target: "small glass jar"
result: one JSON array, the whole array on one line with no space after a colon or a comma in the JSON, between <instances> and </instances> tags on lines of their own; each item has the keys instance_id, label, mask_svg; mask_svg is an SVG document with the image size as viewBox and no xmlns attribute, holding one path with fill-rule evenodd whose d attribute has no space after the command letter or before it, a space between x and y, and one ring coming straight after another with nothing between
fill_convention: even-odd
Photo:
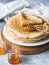
<instances>
[{"instance_id":1,"label":"small glass jar","mask_svg":"<svg viewBox=\"0 0 49 65\"><path fill-rule=\"evenodd\" d=\"M20 60L19 56L17 52L11 50L10 52L9 50L8 57L8 62L11 64L17 64L21 61Z\"/></svg>"},{"instance_id":2,"label":"small glass jar","mask_svg":"<svg viewBox=\"0 0 49 65\"><path fill-rule=\"evenodd\" d=\"M6 54L5 53L5 48L4 44L0 42L0 55Z\"/></svg>"}]
</instances>

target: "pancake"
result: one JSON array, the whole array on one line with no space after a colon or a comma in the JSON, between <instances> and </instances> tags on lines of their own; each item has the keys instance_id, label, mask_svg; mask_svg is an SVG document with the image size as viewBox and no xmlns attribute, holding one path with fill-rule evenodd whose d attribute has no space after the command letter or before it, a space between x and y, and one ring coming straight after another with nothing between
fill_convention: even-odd
<instances>
[{"instance_id":1,"label":"pancake","mask_svg":"<svg viewBox=\"0 0 49 65\"><path fill-rule=\"evenodd\" d=\"M47 21L48 23L47 18L46 20L43 16L35 14L36 15L32 14L28 13L30 14L27 13L21 13L23 12L19 13L19 14L14 16L9 19L6 25L6 29L8 34L12 37L13 37L13 39L23 42L35 42L40 40L46 37L47 37L48 34L44 34L48 31L48 25Z\"/></svg>"}]
</instances>

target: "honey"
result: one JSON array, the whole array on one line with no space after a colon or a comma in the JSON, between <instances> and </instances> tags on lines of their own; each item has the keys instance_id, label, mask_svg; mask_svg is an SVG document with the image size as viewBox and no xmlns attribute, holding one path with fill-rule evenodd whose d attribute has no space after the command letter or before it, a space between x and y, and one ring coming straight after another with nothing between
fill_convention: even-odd
<instances>
[{"instance_id":1,"label":"honey","mask_svg":"<svg viewBox=\"0 0 49 65\"><path fill-rule=\"evenodd\" d=\"M5 49L2 47L0 47L0 55L6 54L5 53Z\"/></svg>"},{"instance_id":2,"label":"honey","mask_svg":"<svg viewBox=\"0 0 49 65\"><path fill-rule=\"evenodd\" d=\"M10 53L12 54L9 54L8 61L10 64L18 64L20 60L19 59L19 58L18 54L14 53Z\"/></svg>"}]
</instances>

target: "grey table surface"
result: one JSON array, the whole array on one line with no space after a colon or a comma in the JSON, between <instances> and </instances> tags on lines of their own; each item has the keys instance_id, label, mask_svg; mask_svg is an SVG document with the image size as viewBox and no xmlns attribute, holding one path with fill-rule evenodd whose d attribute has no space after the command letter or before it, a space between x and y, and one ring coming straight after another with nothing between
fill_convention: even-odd
<instances>
[{"instance_id":1,"label":"grey table surface","mask_svg":"<svg viewBox=\"0 0 49 65\"><path fill-rule=\"evenodd\" d=\"M17 65L49 65L49 50L46 51L39 54L33 55L20 55L20 57L25 61ZM6 55L1 55L0 58L0 65L10 65L8 62L8 53L4 54ZM41 1L42 2L46 5L49 6L49 0L38 0L36 1ZM0 29L2 29L5 24L5 22L1 21L0 22ZM0 0L0 2L4 3L5 5L8 1L9 2L14 0Z\"/></svg>"},{"instance_id":2,"label":"grey table surface","mask_svg":"<svg viewBox=\"0 0 49 65\"><path fill-rule=\"evenodd\" d=\"M39 1L48 6L49 6L49 0L34 0L35 1ZM12 1L15 1L13 0L0 0L0 2L4 3L4 4L8 3ZM28 0L28 1L32 1L33 0Z\"/></svg>"}]
</instances>

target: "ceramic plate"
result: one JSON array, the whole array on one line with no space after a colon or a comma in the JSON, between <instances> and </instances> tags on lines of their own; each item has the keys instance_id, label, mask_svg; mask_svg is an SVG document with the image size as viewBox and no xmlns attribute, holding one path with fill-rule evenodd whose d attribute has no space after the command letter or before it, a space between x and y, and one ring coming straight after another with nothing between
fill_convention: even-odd
<instances>
[{"instance_id":1,"label":"ceramic plate","mask_svg":"<svg viewBox=\"0 0 49 65\"><path fill-rule=\"evenodd\" d=\"M7 39L11 42L15 44L16 44L24 46L37 46L41 45L46 44L49 42L49 37L46 38L38 41L39 42L28 43L18 42L18 41L13 39L6 31L6 25L3 29L3 33L6 39Z\"/></svg>"}]
</instances>

